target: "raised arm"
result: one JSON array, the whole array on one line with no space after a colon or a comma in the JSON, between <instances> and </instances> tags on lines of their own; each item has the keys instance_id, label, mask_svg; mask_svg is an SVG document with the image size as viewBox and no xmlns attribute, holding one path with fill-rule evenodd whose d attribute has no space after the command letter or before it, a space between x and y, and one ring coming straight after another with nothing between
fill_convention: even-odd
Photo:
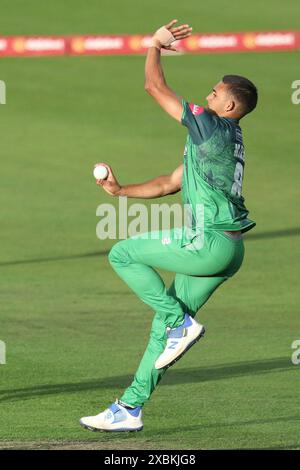
<instances>
[{"instance_id":1,"label":"raised arm","mask_svg":"<svg viewBox=\"0 0 300 470\"><path fill-rule=\"evenodd\" d=\"M120 185L114 175L110 166L106 164L102 163L101 164L106 166L109 172L107 179L103 180L97 180L97 184L102 186L107 193L113 196L124 196L132 198L143 198L145 199L156 198L176 193L181 189L181 183L183 171L183 164L176 168L171 174L159 176L149 181L140 184Z\"/></svg>"},{"instance_id":2,"label":"raised arm","mask_svg":"<svg viewBox=\"0 0 300 470\"><path fill-rule=\"evenodd\" d=\"M145 89L169 115L180 122L183 110L181 100L171 88L167 85L161 63L161 49L163 48L171 50L175 50L171 45L167 46L164 46L164 39L167 45L171 41L182 39L190 36L192 29L188 25L184 25L177 27L172 27L178 20L173 20L168 24L159 30L153 35L151 48L149 47L146 60L145 71Z\"/></svg>"}]
</instances>

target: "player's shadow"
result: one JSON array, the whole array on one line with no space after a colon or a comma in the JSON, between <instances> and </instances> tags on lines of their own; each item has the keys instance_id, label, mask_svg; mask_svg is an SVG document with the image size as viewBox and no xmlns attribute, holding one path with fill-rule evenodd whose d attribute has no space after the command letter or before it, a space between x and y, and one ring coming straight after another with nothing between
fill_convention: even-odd
<instances>
[{"instance_id":1,"label":"player's shadow","mask_svg":"<svg viewBox=\"0 0 300 470\"><path fill-rule=\"evenodd\" d=\"M270 239L284 237L289 237L296 236L300 235L300 227L293 227L295 228L277 230L261 232L257 232L255 231L248 234L246 233L244 237L245 241L257 240L262 239Z\"/></svg>"},{"instance_id":2,"label":"player's shadow","mask_svg":"<svg viewBox=\"0 0 300 470\"><path fill-rule=\"evenodd\" d=\"M31 264L49 262L86 258L100 256L107 256L110 250L102 250L102 251L82 253L78 254L59 256L37 258L24 260L14 260L10 261L0 262L0 267L15 265ZM300 235L300 228L296 226L295 228L262 232L245 234L244 241L249 241L263 239L284 237L288 237Z\"/></svg>"},{"instance_id":3,"label":"player's shadow","mask_svg":"<svg viewBox=\"0 0 300 470\"><path fill-rule=\"evenodd\" d=\"M216 381L231 378L272 373L273 371L282 372L289 370L296 370L296 367L291 363L290 358L285 358L281 357L259 361L249 361L245 362L224 364L208 367L197 367L180 369L175 367L166 373L161 382L161 386L170 386L179 384L194 383L204 383L210 381ZM20 400L48 395L62 394L76 392L86 392L103 389L113 389L122 390L130 384L133 378L133 375L118 375L120 376L107 377L75 383L69 383L38 385L23 388L15 389L0 390L0 401L9 401Z\"/></svg>"},{"instance_id":4,"label":"player's shadow","mask_svg":"<svg viewBox=\"0 0 300 470\"><path fill-rule=\"evenodd\" d=\"M194 431L198 432L202 430L212 429L216 429L234 427L240 426L244 427L258 424L260 425L292 422L294 421L298 423L300 420L300 415L292 415L290 416L286 416L254 419L238 421L222 421L219 417L218 422L213 422L207 423L203 422L189 426L185 426L175 429L172 427L163 429L163 435L172 434L177 432ZM198 413L199 418L201 421L201 399L199 400ZM154 430L152 431L146 431L147 437L158 432ZM207 418L203 410L203 421ZM227 415L224 409L224 419L226 419Z\"/></svg>"},{"instance_id":5,"label":"player's shadow","mask_svg":"<svg viewBox=\"0 0 300 470\"><path fill-rule=\"evenodd\" d=\"M247 426L253 426L257 425L261 428L265 425L272 425L272 427L279 425L283 425L286 423L294 423L298 425L300 419L300 415L281 416L275 417L244 420L237 421L229 420L225 421L228 417L225 409L223 418L218 417L218 418L215 422L205 423L207 417L205 412L201 413L201 397L198 401L197 415L199 419L199 424L194 424L189 426L185 426L165 428L162 429L163 436L174 436L179 433L183 433L188 432L191 438L194 436L191 433L195 432L195 434L200 441L202 435L207 435L209 429L215 429L219 431L224 430L224 435L228 432L229 428L237 429L241 427L245 433ZM265 447L265 449L292 449L299 448L300 444L296 442L292 444L287 442L285 446L271 447ZM145 438L157 437L157 429L150 430L145 430L144 433ZM297 436L295 436L296 440Z\"/></svg>"},{"instance_id":6,"label":"player's shadow","mask_svg":"<svg viewBox=\"0 0 300 470\"><path fill-rule=\"evenodd\" d=\"M38 263L51 262L69 260L85 258L108 255L108 254L110 250L102 250L102 251L82 253L80 254L76 254L60 256L46 257L38 258L23 260L15 260L3 262L0 263L0 267L15 265L32 264Z\"/></svg>"}]
</instances>

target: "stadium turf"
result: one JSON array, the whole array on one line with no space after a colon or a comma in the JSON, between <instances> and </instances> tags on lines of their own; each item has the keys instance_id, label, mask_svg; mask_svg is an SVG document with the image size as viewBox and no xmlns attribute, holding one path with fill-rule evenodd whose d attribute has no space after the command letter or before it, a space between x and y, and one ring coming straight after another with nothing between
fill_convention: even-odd
<instances>
[{"instance_id":1,"label":"stadium turf","mask_svg":"<svg viewBox=\"0 0 300 470\"><path fill-rule=\"evenodd\" d=\"M159 449L300 448L298 396L300 367L291 363L292 342L300 337L298 274L299 239L300 233L296 175L299 170L299 107L291 103L291 83L299 77L299 52L165 57L163 61L170 86L186 98L201 104L213 85L226 73L236 73L247 76L257 84L261 95L258 110L242 122L246 147L246 168L243 193L257 227L246 237L246 257L240 272L218 290L198 316L207 328L206 336L168 372L144 409L144 429L141 433L116 435L89 433L77 424L81 416L98 412L116 399L130 382L146 345L153 313L133 295L112 270L107 261L107 253L114 242L96 239L96 206L103 202L118 203L96 187L91 172L95 161L109 162L122 183L143 181L174 169L181 162L186 131L162 112L143 90L144 57L0 58L0 79L7 83L7 104L0 107L1 131L1 311L0 338L7 344L7 365L0 365L0 445L9 447L17 443L70 442L102 448ZM39 2L7 1L0 18L1 34L46 34L148 32L174 16L193 24L195 31L230 31L296 28L298 1L272 2L274 10L257 0L238 2L239 8L228 10L226 1L216 0L213 7L193 0L183 6L177 0L165 6L156 0L143 10L137 1L118 2L115 10L108 1L99 2L53 1L41 7ZM156 201L180 201L180 194ZM173 275L163 273L168 285ZM240 4L248 5L247 15Z\"/></svg>"}]
</instances>

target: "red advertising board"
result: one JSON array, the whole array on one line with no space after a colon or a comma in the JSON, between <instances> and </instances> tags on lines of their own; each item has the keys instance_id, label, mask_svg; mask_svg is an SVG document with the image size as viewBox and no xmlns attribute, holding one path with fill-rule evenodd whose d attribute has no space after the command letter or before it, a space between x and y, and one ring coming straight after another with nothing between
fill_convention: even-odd
<instances>
[{"instance_id":1,"label":"red advertising board","mask_svg":"<svg viewBox=\"0 0 300 470\"><path fill-rule=\"evenodd\" d=\"M297 34L294 32L246 32L248 33L222 34L210 34L194 35L183 41L184 45L184 50L187 52L234 52L261 51L284 50L294 50L300 47L299 41L297 42Z\"/></svg>"},{"instance_id":2,"label":"red advertising board","mask_svg":"<svg viewBox=\"0 0 300 470\"><path fill-rule=\"evenodd\" d=\"M66 37L50 36L34 36L30 37L26 36L11 36L9 37L0 37L0 56L34 56L57 55L64 55L66 52Z\"/></svg>"},{"instance_id":3,"label":"red advertising board","mask_svg":"<svg viewBox=\"0 0 300 470\"><path fill-rule=\"evenodd\" d=\"M0 37L0 56L34 56L57 55L118 55L145 54L150 43L151 35L84 35L80 36L30 36ZM182 53L209 53L265 51L279 51L300 49L300 31L274 31L270 32L219 33L194 34L185 40L175 42L175 47Z\"/></svg>"},{"instance_id":4,"label":"red advertising board","mask_svg":"<svg viewBox=\"0 0 300 470\"><path fill-rule=\"evenodd\" d=\"M181 52L190 53L227 52L287 50L300 49L300 33L288 31L278 32L243 33L205 34L196 34L184 40L175 42L175 46ZM98 54L141 54L145 53L150 44L151 36L133 35L135 36L85 36L68 38L69 43L68 52L73 55Z\"/></svg>"}]
</instances>

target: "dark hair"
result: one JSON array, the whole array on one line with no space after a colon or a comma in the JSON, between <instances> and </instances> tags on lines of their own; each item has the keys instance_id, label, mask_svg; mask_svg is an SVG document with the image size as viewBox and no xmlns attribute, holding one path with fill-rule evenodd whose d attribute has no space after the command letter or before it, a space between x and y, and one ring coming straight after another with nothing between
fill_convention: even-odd
<instances>
[{"instance_id":1,"label":"dark hair","mask_svg":"<svg viewBox=\"0 0 300 470\"><path fill-rule=\"evenodd\" d=\"M247 114L251 112L256 107L258 98L257 88L251 81L244 77L236 75L225 75L222 80L224 84L228 85L228 89L237 100L241 106L242 117Z\"/></svg>"}]
</instances>

